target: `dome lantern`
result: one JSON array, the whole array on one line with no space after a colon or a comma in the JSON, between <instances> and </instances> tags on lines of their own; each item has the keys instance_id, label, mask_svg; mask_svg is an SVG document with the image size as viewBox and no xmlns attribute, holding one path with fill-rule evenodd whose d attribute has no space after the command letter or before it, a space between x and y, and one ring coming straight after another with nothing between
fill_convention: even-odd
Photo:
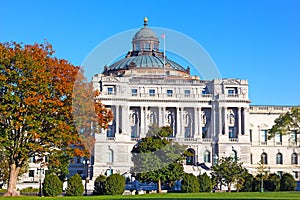
<instances>
[{"instance_id":1,"label":"dome lantern","mask_svg":"<svg viewBox=\"0 0 300 200\"><path fill-rule=\"evenodd\" d=\"M148 19L146 16L144 19L144 27L139 30L132 39L133 51L138 51L142 53L148 51L156 51L154 52L158 51L159 47L159 40L156 36L156 35L152 30L151 28L148 28Z\"/></svg>"}]
</instances>

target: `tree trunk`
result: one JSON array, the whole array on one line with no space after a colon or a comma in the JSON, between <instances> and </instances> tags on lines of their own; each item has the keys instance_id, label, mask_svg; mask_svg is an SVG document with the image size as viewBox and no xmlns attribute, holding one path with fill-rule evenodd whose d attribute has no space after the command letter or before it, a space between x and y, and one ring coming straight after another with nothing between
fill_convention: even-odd
<instances>
[{"instance_id":1,"label":"tree trunk","mask_svg":"<svg viewBox=\"0 0 300 200\"><path fill-rule=\"evenodd\" d=\"M8 185L7 192L3 195L6 196L20 196L19 190L18 192L16 188L16 187L18 175L19 173L20 167L16 167L16 164L10 164L9 173Z\"/></svg>"},{"instance_id":2,"label":"tree trunk","mask_svg":"<svg viewBox=\"0 0 300 200\"><path fill-rule=\"evenodd\" d=\"M157 188L157 193L162 193L161 186L161 180L159 178L157 185L158 183Z\"/></svg>"},{"instance_id":3,"label":"tree trunk","mask_svg":"<svg viewBox=\"0 0 300 200\"><path fill-rule=\"evenodd\" d=\"M227 192L231 192L231 183L228 183L227 185L228 187Z\"/></svg>"}]
</instances>

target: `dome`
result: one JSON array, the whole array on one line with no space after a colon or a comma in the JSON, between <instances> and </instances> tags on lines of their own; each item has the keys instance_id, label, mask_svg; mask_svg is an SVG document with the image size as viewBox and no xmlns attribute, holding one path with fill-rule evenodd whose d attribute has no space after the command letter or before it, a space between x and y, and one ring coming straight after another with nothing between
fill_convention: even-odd
<instances>
[{"instance_id":1,"label":"dome","mask_svg":"<svg viewBox=\"0 0 300 200\"><path fill-rule=\"evenodd\" d=\"M140 56L134 56L122 59L114 63L106 69L109 71L122 70L126 70L130 68L130 67L141 68L162 68L163 70L164 64L164 59L165 58L156 56L148 55L144 55ZM175 62L170 60L166 59L166 65L169 65L170 68L174 70L185 71L185 70L182 66Z\"/></svg>"},{"instance_id":2,"label":"dome","mask_svg":"<svg viewBox=\"0 0 300 200\"><path fill-rule=\"evenodd\" d=\"M176 75L185 76L190 74L189 68L186 69L177 63L171 60L167 59L164 52L159 51L159 40L156 35L148 26L148 20L146 17L144 20L144 27L139 30L134 36L132 41L133 49L127 53L126 57L122 59L117 61L104 69L104 74L109 75L111 74L119 76L126 76L130 69L131 73L135 73L140 75L144 73L152 74L164 74L165 70L174 77ZM154 68L156 70L150 70Z\"/></svg>"},{"instance_id":3,"label":"dome","mask_svg":"<svg viewBox=\"0 0 300 200\"><path fill-rule=\"evenodd\" d=\"M146 27L142 28L135 34L134 39L143 38L156 38L156 34L149 28Z\"/></svg>"},{"instance_id":4,"label":"dome","mask_svg":"<svg viewBox=\"0 0 300 200\"><path fill-rule=\"evenodd\" d=\"M145 38L156 38L156 34L149 28L148 27L148 19L146 16L144 19L144 27L139 30L135 35L133 39L136 40L134 39Z\"/></svg>"}]
</instances>

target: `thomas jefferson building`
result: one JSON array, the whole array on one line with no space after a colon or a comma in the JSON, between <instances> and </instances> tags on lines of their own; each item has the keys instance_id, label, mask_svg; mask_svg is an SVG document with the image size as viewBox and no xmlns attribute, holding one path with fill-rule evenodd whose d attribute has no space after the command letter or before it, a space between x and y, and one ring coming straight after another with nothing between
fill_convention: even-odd
<instances>
[{"instance_id":1,"label":"thomas jefferson building","mask_svg":"<svg viewBox=\"0 0 300 200\"><path fill-rule=\"evenodd\" d=\"M267 130L271 128L276 118L290 110L289 106L258 106L250 105L248 81L239 79L226 79L202 80L198 77L190 75L190 69L164 57L164 53L159 51L159 40L155 33L147 26L148 22L145 17L144 26L134 36L132 40L132 50L122 59L105 68L103 72L94 76L92 81L95 89L101 90L101 95L96 97L114 112L114 119L110 124L108 129L95 134L96 143L89 167L89 176L93 181L100 174L108 174L113 173L128 174L132 165L131 156L131 150L138 140L145 136L150 127L154 125L163 126L169 126L173 129L173 133L170 137L181 144L184 144L193 155L187 159L184 166L186 171L196 175L200 173L209 172L209 167L215 163L219 158L230 155L240 158L249 172L255 174L257 170L258 162L263 159L270 172L280 174L287 172L291 174L299 181L300 173L298 139L297 135L293 134L283 136L279 135L269 141L267 137ZM85 177L87 172L81 161L77 159L78 163L70 166L71 174L80 173Z\"/></svg>"},{"instance_id":2,"label":"thomas jefferson building","mask_svg":"<svg viewBox=\"0 0 300 200\"><path fill-rule=\"evenodd\" d=\"M273 139L267 140L267 130L271 128L276 118L281 114L287 112L292 107L274 106L251 106L248 96L248 81L239 79L201 80L197 77L190 75L189 68L185 69L179 64L164 57L164 53L159 51L159 40L151 29L147 27L148 20L145 18L144 25L134 36L132 40L132 50L122 59L105 68L103 73L98 74L93 77L94 88L103 91L98 98L114 112L114 119L107 130L102 130L100 134L95 134L96 141L94 158L92 163L94 175L103 174L109 169L122 174L128 172L132 165L130 152L138 140L145 136L150 127L155 124L159 126L170 126L173 130L172 139L188 146L188 150L194 155L186 160L185 171L197 174L203 173L220 157L231 155L240 158L244 165L250 172L255 174L257 165L262 157L271 171L280 174L287 172L293 174L297 180L300 169L298 162L297 138L295 135L277 136Z\"/></svg>"}]
</instances>

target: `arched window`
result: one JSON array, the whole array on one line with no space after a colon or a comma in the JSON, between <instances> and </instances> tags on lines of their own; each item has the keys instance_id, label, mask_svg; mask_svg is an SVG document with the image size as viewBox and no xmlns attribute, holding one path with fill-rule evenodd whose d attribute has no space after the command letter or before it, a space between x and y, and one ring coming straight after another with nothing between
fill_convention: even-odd
<instances>
[{"instance_id":1,"label":"arched window","mask_svg":"<svg viewBox=\"0 0 300 200\"><path fill-rule=\"evenodd\" d=\"M267 154L266 153L262 153L261 156L261 164L268 164Z\"/></svg>"},{"instance_id":2,"label":"arched window","mask_svg":"<svg viewBox=\"0 0 300 200\"><path fill-rule=\"evenodd\" d=\"M112 149L109 149L108 152L108 162L113 163L114 161L114 154Z\"/></svg>"},{"instance_id":3,"label":"arched window","mask_svg":"<svg viewBox=\"0 0 300 200\"><path fill-rule=\"evenodd\" d=\"M282 155L281 153L277 153L276 156L276 164L283 164L283 160Z\"/></svg>"},{"instance_id":4,"label":"arched window","mask_svg":"<svg viewBox=\"0 0 300 200\"><path fill-rule=\"evenodd\" d=\"M292 153L291 158L291 164L298 164L298 157L297 153Z\"/></svg>"},{"instance_id":5,"label":"arched window","mask_svg":"<svg viewBox=\"0 0 300 200\"><path fill-rule=\"evenodd\" d=\"M211 162L210 157L210 153L207 149L204 153L204 162L210 163Z\"/></svg>"},{"instance_id":6,"label":"arched window","mask_svg":"<svg viewBox=\"0 0 300 200\"><path fill-rule=\"evenodd\" d=\"M195 150L190 148L190 149L187 150L188 154L189 154L186 159L186 165L194 165L195 161Z\"/></svg>"}]
</instances>

